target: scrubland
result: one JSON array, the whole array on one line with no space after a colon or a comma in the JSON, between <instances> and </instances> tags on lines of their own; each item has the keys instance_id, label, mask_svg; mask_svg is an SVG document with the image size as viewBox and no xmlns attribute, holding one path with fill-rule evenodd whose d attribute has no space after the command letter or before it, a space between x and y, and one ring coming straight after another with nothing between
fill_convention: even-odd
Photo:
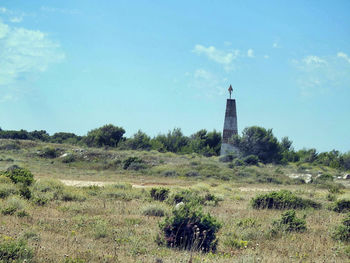
<instances>
[{"instance_id":1,"label":"scrubland","mask_svg":"<svg viewBox=\"0 0 350 263\"><path fill-rule=\"evenodd\" d=\"M14 253L13 262L79 262L264 262L350 262L350 247L349 240L338 238L336 234L348 211L346 202L340 207L339 200L350 200L350 190L346 180L338 179L344 172L331 168L306 164L237 166L229 162L222 162L219 157L204 157L196 154L182 155L152 151L126 151L77 147L71 145L53 144L28 141L0 140L0 172L14 165L28 169L34 176L34 182L26 188L22 185L15 184L4 175L0 175L0 253L3 257L2 262L6 262L4 253ZM218 241L216 250L205 253L192 249L186 250L168 246L158 240L164 235L160 226L165 219L173 214L175 195L185 195L184 190L192 198L199 198L196 205L216 219L222 225L216 235ZM281 190L288 190L296 197L313 201L320 206L293 207L296 217L306 224L302 231L291 231L277 227L288 207L254 208L252 200L258 196ZM63 184L61 179L100 182L108 182L105 186L74 187ZM150 191L161 188L167 190L166 198L154 198ZM290 178L291 174L312 175L312 182L306 184L302 178ZM30 196L24 197L23 189L30 191Z\"/></svg>"}]
</instances>

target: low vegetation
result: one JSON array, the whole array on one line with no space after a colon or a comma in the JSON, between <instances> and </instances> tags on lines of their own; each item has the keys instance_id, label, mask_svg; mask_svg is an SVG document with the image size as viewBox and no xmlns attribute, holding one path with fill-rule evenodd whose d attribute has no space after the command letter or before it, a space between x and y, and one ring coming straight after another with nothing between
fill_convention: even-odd
<instances>
[{"instance_id":1,"label":"low vegetation","mask_svg":"<svg viewBox=\"0 0 350 263\"><path fill-rule=\"evenodd\" d=\"M284 190L279 191L275 191L267 194L259 195L252 199L252 204L253 208L258 209L295 209L316 208L321 208L321 204L309 199L304 199L297 196L290 191Z\"/></svg>"},{"instance_id":2,"label":"low vegetation","mask_svg":"<svg viewBox=\"0 0 350 263\"><path fill-rule=\"evenodd\" d=\"M3 262L117 262L236 262L286 262L331 261L348 262L348 211L349 189L346 180L338 178L344 173L341 169L314 163L266 164L254 156L232 156L224 163L219 157L192 153L187 154L161 153L151 149L120 150L127 141L122 139L115 148L89 148L78 145L45 143L38 141L0 139L0 251ZM308 174L311 180L307 183L304 177L294 178L295 174ZM203 132L197 136L207 140ZM239 167L232 162L244 162ZM67 156L74 156L67 162Z\"/></svg>"}]
</instances>

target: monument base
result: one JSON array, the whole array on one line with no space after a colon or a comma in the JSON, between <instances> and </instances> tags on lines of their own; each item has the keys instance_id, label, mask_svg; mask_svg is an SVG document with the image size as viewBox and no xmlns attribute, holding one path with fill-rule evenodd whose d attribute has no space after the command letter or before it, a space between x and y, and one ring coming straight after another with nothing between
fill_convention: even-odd
<instances>
[{"instance_id":1,"label":"monument base","mask_svg":"<svg viewBox=\"0 0 350 263\"><path fill-rule=\"evenodd\" d=\"M238 148L237 148L231 144L227 143L222 143L220 152L220 156L223 156L228 154L237 153L238 155L239 151Z\"/></svg>"}]
</instances>

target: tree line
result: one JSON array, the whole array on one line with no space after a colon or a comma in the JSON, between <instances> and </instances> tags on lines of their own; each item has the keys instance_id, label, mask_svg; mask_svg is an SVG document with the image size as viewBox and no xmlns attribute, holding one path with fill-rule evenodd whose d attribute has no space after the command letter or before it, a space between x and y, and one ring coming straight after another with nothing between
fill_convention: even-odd
<instances>
[{"instance_id":1,"label":"tree line","mask_svg":"<svg viewBox=\"0 0 350 263\"><path fill-rule=\"evenodd\" d=\"M210 132L203 129L189 136L185 136L179 127L165 134L161 134L151 137L140 130L129 138L124 136L125 130L121 127L108 124L90 131L84 136L79 136L73 133L61 132L50 135L44 130L27 132L26 130L2 130L0 127L0 138L8 139L36 140L45 142L73 144L91 147L111 147L123 150L155 150L161 152L170 152L183 154L192 153L197 153L206 156L219 156L222 141L221 133L214 130ZM285 164L289 162L295 162L319 164L339 169L350 170L350 151L346 153L342 153L336 150L318 153L316 149L302 149L296 152L292 146L292 142L288 137L284 137L279 141L273 134L272 129L266 129L262 127L252 126L244 129L241 135L235 135L231 138L230 142L238 149L237 153L232 154L232 158L237 158L246 162L257 163L257 162L268 163Z\"/></svg>"}]
</instances>

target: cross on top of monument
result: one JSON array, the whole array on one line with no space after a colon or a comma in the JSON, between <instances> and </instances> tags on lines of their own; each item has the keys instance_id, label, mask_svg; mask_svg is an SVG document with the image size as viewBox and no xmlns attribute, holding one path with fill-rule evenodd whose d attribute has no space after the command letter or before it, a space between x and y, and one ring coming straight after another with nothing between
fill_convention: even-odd
<instances>
[{"instance_id":1,"label":"cross on top of monument","mask_svg":"<svg viewBox=\"0 0 350 263\"><path fill-rule=\"evenodd\" d=\"M230 94L230 98L231 100L231 96L233 89L231 85L230 86L228 90Z\"/></svg>"}]
</instances>

